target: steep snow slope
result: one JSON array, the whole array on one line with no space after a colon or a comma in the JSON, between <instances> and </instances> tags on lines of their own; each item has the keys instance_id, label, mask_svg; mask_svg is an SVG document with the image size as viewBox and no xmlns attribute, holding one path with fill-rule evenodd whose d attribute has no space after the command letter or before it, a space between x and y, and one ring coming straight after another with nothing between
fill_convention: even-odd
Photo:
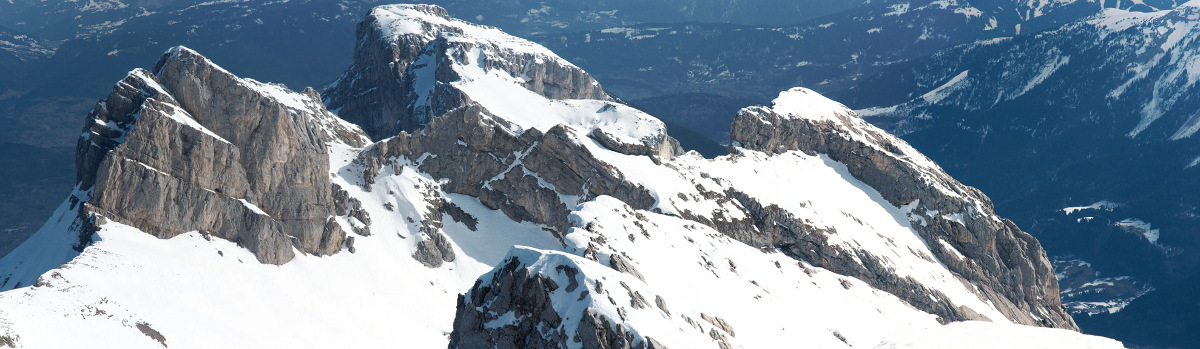
<instances>
[{"instance_id":1,"label":"steep snow slope","mask_svg":"<svg viewBox=\"0 0 1200 349\"><path fill-rule=\"evenodd\" d=\"M81 146L81 164L115 162L146 159L135 172L110 173L141 176L142 182L112 182L105 174L113 168L80 166L80 189L31 241L0 260L1 274L27 286L0 293L0 336L22 347L54 347L102 342L129 347L292 346L342 346L485 347L542 343L571 347L611 344L757 348L798 344L815 347L872 347L882 343L912 343L911 333L928 332L932 341L959 335L1022 333L1007 322L1073 329L1054 297L1057 289L1040 246L993 213L985 196L954 181L906 144L862 122L850 110L809 90L784 91L772 106L743 110L736 154L713 159L675 152L657 119L610 101L548 98L499 62L515 48L468 42L476 51L433 51L455 75L436 77L456 98L415 133L402 132L370 145L362 142L363 133L324 110L311 90L301 94L235 77L189 49L172 49L151 73L136 69L116 90L90 117ZM335 227L346 233L334 247L288 231L290 245L257 245L244 239L276 236L232 234L201 221L159 226L154 211L103 211L114 197L155 194L158 182L186 193L212 187L201 165L222 159L223 140L242 152L248 174L260 163L306 164L330 182L282 183L318 193L294 198L320 216L327 236ZM249 190L219 185L200 200L175 200L166 210L232 216L234 226L284 216L286 206L255 190L263 180L248 175ZM310 128L324 155L280 160L253 149L294 146L290 137L261 138L250 144L234 121L261 116L265 126ZM1117 343L1064 330L1033 331L1032 344L1051 345L1068 341L1083 347L1120 347ZM170 158L139 158L135 150L174 138L197 140L195 149ZM259 107L221 114L210 109L255 100ZM945 327L942 322L985 319L995 323ZM383 12L428 11L429 7L393 6ZM848 159L839 149L850 149L876 163ZM899 187L881 186L880 177L916 185ZM118 101L128 95L136 105L128 115ZM827 133L806 133L798 125L821 125ZM331 209L321 210L323 190L330 190ZM805 148L814 139L838 149ZM376 27L427 30L426 25ZM94 151L93 139L111 143ZM512 108L514 100L536 108Z\"/></svg>"}]
</instances>

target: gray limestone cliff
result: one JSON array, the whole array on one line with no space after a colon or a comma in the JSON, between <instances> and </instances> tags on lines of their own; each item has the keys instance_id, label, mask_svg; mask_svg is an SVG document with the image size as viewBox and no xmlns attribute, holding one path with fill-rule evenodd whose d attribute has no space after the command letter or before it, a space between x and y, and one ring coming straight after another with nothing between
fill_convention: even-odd
<instances>
[{"instance_id":1,"label":"gray limestone cliff","mask_svg":"<svg viewBox=\"0 0 1200 349\"><path fill-rule=\"evenodd\" d=\"M235 77L192 50L177 47L164 54L152 72L137 69L115 86L111 96L97 104L87 121L78 143L76 160L78 188L92 192L83 210L130 225L164 239L192 230L234 241L252 251L262 263L283 264L294 256L293 248L310 254L327 255L340 251L345 235L338 224L328 224L339 212L334 212L333 189L329 179L328 142L364 145L365 139L356 128L343 124L322 108L316 92L310 89L299 95L283 87Z\"/></svg>"}]
</instances>

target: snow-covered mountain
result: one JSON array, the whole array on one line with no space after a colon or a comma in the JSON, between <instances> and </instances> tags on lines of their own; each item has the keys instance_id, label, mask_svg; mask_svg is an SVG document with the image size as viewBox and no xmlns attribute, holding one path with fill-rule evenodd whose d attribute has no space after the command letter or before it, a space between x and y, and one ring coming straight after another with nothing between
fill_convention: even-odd
<instances>
[{"instance_id":1,"label":"snow-covered mountain","mask_svg":"<svg viewBox=\"0 0 1200 349\"><path fill-rule=\"evenodd\" d=\"M1067 271L1063 287L1071 307L1080 313L1103 314L1120 310L1133 299L1182 279L1193 278L1200 268L1197 258L1200 245L1197 216L1200 143L1196 137L1200 100L1196 100L1200 43L1194 29L1200 22L1200 3L1190 2L1173 10L1143 13L1113 10L1044 33L970 43L884 70L852 89L850 103L864 108L869 120L900 134L946 167L950 173L995 195L999 211L1008 213L1041 240ZM1146 326L1153 318L1129 319L1110 328Z\"/></svg>"},{"instance_id":2,"label":"snow-covered mountain","mask_svg":"<svg viewBox=\"0 0 1200 349\"><path fill-rule=\"evenodd\" d=\"M1121 2L1082 1L940 0L905 1L885 0L868 2L846 10L795 24L780 26L737 25L726 23L651 23L616 25L586 32L548 33L530 37L592 73L615 94L636 104L650 106L663 105L658 116L668 122L685 125L720 142L725 141L731 114L708 114L704 110L728 110L731 103L744 105L746 99L760 104L770 101L777 91L795 86L808 86L826 95L853 102L857 96L845 90L885 68L925 56L954 45L1001 37L1038 32L1115 7L1144 11L1172 8L1176 5L1173 1Z\"/></svg>"},{"instance_id":3,"label":"snow-covered mountain","mask_svg":"<svg viewBox=\"0 0 1200 349\"><path fill-rule=\"evenodd\" d=\"M811 346L903 348L970 343L979 347L1121 347L1116 341L1081 335L1058 301L1058 283L1039 242L995 214L987 196L954 180L908 144L864 122L853 111L810 90L797 88L782 92L769 106L742 109L733 127L731 154L713 159L681 152L658 119L613 100L581 70L548 50L495 29L451 19L441 7L400 5L375 8L361 26L355 62L330 92L349 107L359 79L397 79L379 86L411 107L385 115L367 107L334 109L354 121L388 117L404 126L372 143L363 130L327 110L316 90L300 92L236 76L192 50L178 46L165 52L151 70L133 69L87 117L76 151L77 186L52 219L27 242L0 261L0 344L30 348L105 345L128 347L529 347L646 348Z\"/></svg>"},{"instance_id":4,"label":"snow-covered mountain","mask_svg":"<svg viewBox=\"0 0 1200 349\"><path fill-rule=\"evenodd\" d=\"M533 36L534 40L560 53L609 83L614 92L626 99L700 91L738 97L770 100L775 91L797 85L806 85L827 93L839 92L884 67L927 55L945 47L980 40L1041 31L1115 7L1138 10L1169 9L1177 5L1171 1L1102 2L1087 0L1048 1L976 0L886 0L868 2L846 10L795 24L780 26L758 26L711 23L666 24L662 23L630 24L577 33L551 33Z\"/></svg>"},{"instance_id":5,"label":"snow-covered mountain","mask_svg":"<svg viewBox=\"0 0 1200 349\"><path fill-rule=\"evenodd\" d=\"M1191 137L1200 127L1200 117L1193 117L1187 93L1177 91L1192 87L1200 77L1191 67L1193 61L1199 61L1197 44L1191 30L1200 15L1200 3L1192 2L1173 10L1144 13L1112 10L1056 30L1031 36L983 41L940 52L932 57L915 61L878 76L877 80L891 79L902 73L911 76L906 85L881 87L859 94L863 104L892 104L899 100L913 99L899 108L916 109L931 105L951 106L971 111L996 109L1002 104L1028 95L1033 98L1059 99L1076 108L1089 107L1079 101L1100 102L1105 109L1140 107L1130 110L1137 123L1122 132L1130 138L1180 140ZM879 109L871 111L880 115L891 115L889 110ZM1066 77L1091 77L1086 82ZM1096 87L1084 90L1077 87L1084 84ZM868 89L874 81L863 83ZM946 70L963 69L952 73ZM913 113L895 113L899 116Z\"/></svg>"}]
</instances>

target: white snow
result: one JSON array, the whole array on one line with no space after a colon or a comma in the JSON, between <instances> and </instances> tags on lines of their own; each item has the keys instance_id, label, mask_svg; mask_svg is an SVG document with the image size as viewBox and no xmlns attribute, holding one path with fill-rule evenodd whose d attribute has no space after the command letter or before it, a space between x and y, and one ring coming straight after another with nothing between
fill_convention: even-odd
<instances>
[{"instance_id":1,"label":"white snow","mask_svg":"<svg viewBox=\"0 0 1200 349\"><path fill-rule=\"evenodd\" d=\"M895 4L889 5L890 12L885 13L884 16L898 16L908 12L911 5L908 3L899 3Z\"/></svg>"},{"instance_id":2,"label":"white snow","mask_svg":"<svg viewBox=\"0 0 1200 349\"><path fill-rule=\"evenodd\" d=\"M577 226L593 225L595 232L575 227L566 237L570 250L582 255L590 244L598 250L600 264L605 264L611 254L621 253L645 279L649 289L640 292L662 296L671 312L671 323L656 325L660 327L679 327L689 331L681 336L660 338L659 333L673 333L678 331L643 331L670 347L697 347L690 336L710 331L706 327L698 331L683 323L681 315L689 316L705 327L710 326L699 319L699 312L721 317L735 329L736 337L730 339L735 345L746 348L777 347L783 338L802 338L805 347L845 347L832 333L836 331L848 339L852 345L870 345L879 342L883 334L900 332L908 329L938 326L928 314L913 310L890 294L876 291L863 282L802 263L777 252L765 253L733 240L710 228L690 221L644 211L635 211L612 197L601 197L580 206L572 216L572 223ZM661 321L664 317L654 308L644 319ZM643 283L625 274L623 280L630 285ZM605 281L606 289L620 288ZM639 222L638 213L646 219ZM650 303L655 298L646 294Z\"/></svg>"},{"instance_id":3,"label":"white snow","mask_svg":"<svg viewBox=\"0 0 1200 349\"><path fill-rule=\"evenodd\" d=\"M561 124L587 131L598 128L618 137L625 143L640 144L644 140L660 139L665 133L665 126L657 119L633 108L614 102L595 100L552 100L520 86L523 81L506 73L486 68L486 49L477 47L462 53L467 61L459 62L453 68L463 78L453 84L495 115L513 123L520 127L513 132L519 133L531 127L544 131Z\"/></svg>"},{"instance_id":4,"label":"white snow","mask_svg":"<svg viewBox=\"0 0 1200 349\"><path fill-rule=\"evenodd\" d=\"M127 8L129 5L117 0L107 0L109 1L101 0L87 0L87 3L83 6L79 8L79 12L102 12Z\"/></svg>"},{"instance_id":5,"label":"white snow","mask_svg":"<svg viewBox=\"0 0 1200 349\"><path fill-rule=\"evenodd\" d=\"M200 131L205 134L214 138L219 141L229 144L229 141L221 137L212 131L202 125L193 118L183 109L175 107L172 105L167 105L171 107L172 112L162 114L182 124Z\"/></svg>"},{"instance_id":6,"label":"white snow","mask_svg":"<svg viewBox=\"0 0 1200 349\"><path fill-rule=\"evenodd\" d=\"M961 213L953 213L949 214L943 215L941 216L946 219L964 226L966 226L966 224L963 218L963 214Z\"/></svg>"},{"instance_id":7,"label":"white snow","mask_svg":"<svg viewBox=\"0 0 1200 349\"><path fill-rule=\"evenodd\" d=\"M258 214L266 216L270 216L267 213L257 206L249 202L244 199L238 199L239 202L242 203L245 207Z\"/></svg>"},{"instance_id":8,"label":"white snow","mask_svg":"<svg viewBox=\"0 0 1200 349\"><path fill-rule=\"evenodd\" d=\"M75 207L71 204L72 199L79 200L88 200L91 196L90 190L85 191L75 188L69 195L67 200L61 203L45 224L26 241L7 254L0 258L0 275L6 275L0 281L0 290L13 289L15 285L30 286L45 271L56 268L72 260L78 253L71 248L79 239L70 226L77 224ZM4 315L4 308L0 306L0 318L12 319ZM7 294L0 291L0 296Z\"/></svg>"},{"instance_id":9,"label":"white snow","mask_svg":"<svg viewBox=\"0 0 1200 349\"><path fill-rule=\"evenodd\" d=\"M906 210L891 205L875 190L853 177L844 165L830 159L826 155L810 156L797 150L774 156L742 149L741 157L720 157L698 167L708 176L718 178L734 188L762 201L764 205L774 204L806 220L813 227L835 229L837 233L825 233L829 243L849 251L859 251L872 255L902 277L908 276L928 287L942 291L956 304L968 307L997 321L1003 321L1004 317L990 305L981 301L939 262L925 259L934 256L928 245L913 229ZM805 178L800 182L793 182L792 178Z\"/></svg>"},{"instance_id":10,"label":"white snow","mask_svg":"<svg viewBox=\"0 0 1200 349\"><path fill-rule=\"evenodd\" d=\"M377 19L375 23L385 37L395 38L401 35L419 35L431 38L435 33L428 30L431 26L438 26L452 28L439 33L449 39L467 42L480 43L491 46L499 47L516 52L536 54L561 60L556 54L542 46L524 39L514 37L494 27L478 25L455 19L449 19L437 16L418 9L418 5L400 5L381 5L372 9L371 14Z\"/></svg>"},{"instance_id":11,"label":"white snow","mask_svg":"<svg viewBox=\"0 0 1200 349\"><path fill-rule=\"evenodd\" d=\"M1152 229L1151 224L1139 219L1129 218L1114 223L1114 225L1128 231L1139 235L1143 237L1152 244L1157 245L1157 241L1160 235L1159 229Z\"/></svg>"},{"instance_id":12,"label":"white snow","mask_svg":"<svg viewBox=\"0 0 1200 349\"><path fill-rule=\"evenodd\" d=\"M1049 62L1040 68L1037 74L1028 80L1020 92L1014 94L1007 98L1010 100L1014 99L1027 93L1035 87L1039 85L1052 75L1056 71L1066 65L1070 62L1070 56L1058 54L1053 61Z\"/></svg>"},{"instance_id":13,"label":"white snow","mask_svg":"<svg viewBox=\"0 0 1200 349\"><path fill-rule=\"evenodd\" d=\"M851 115L853 112L842 104L827 98L814 91L806 88L797 87L780 93L772 102L772 109L781 115L807 119L831 121L841 124L841 121L836 115Z\"/></svg>"},{"instance_id":14,"label":"white snow","mask_svg":"<svg viewBox=\"0 0 1200 349\"><path fill-rule=\"evenodd\" d=\"M920 97L928 103L933 104L939 102L948 96L950 92L952 92L954 87L968 77L969 70L964 70L940 86L926 93Z\"/></svg>"},{"instance_id":15,"label":"white snow","mask_svg":"<svg viewBox=\"0 0 1200 349\"><path fill-rule=\"evenodd\" d=\"M950 243L943 239L938 239L938 241L946 251L950 252L955 257L960 260L965 260L966 258L959 250L950 244Z\"/></svg>"},{"instance_id":16,"label":"white snow","mask_svg":"<svg viewBox=\"0 0 1200 349\"><path fill-rule=\"evenodd\" d=\"M269 97L290 108L297 110L308 110L313 109L305 103L310 99L305 96L287 89L277 84L263 83L248 78L244 78L240 80L244 85L264 95Z\"/></svg>"},{"instance_id":17,"label":"white snow","mask_svg":"<svg viewBox=\"0 0 1200 349\"><path fill-rule=\"evenodd\" d=\"M1122 204L1106 200L1101 200L1086 206L1082 206L1066 207L1061 209L1066 215L1070 215L1076 212L1084 210L1100 210L1111 211L1116 208L1122 206Z\"/></svg>"}]
</instances>

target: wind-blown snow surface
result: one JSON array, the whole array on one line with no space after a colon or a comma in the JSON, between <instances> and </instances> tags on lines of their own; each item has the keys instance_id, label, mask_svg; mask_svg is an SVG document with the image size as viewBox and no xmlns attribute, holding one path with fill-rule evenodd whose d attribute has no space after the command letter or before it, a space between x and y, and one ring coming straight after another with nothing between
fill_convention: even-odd
<instances>
[{"instance_id":1,"label":"wind-blown snow surface","mask_svg":"<svg viewBox=\"0 0 1200 349\"><path fill-rule=\"evenodd\" d=\"M673 348L717 347L705 323L689 324L686 318L720 317L730 326L728 343L745 348L792 346L827 348L894 346L919 340L950 341L966 335L994 339L1015 333L1032 333L1029 344L1047 346L1065 343L1117 348L1119 344L1065 331L1027 331L1008 323L1003 315L933 257L930 244L915 233L906 209L891 205L874 190L851 176L844 165L825 156L793 151L773 155L742 149L736 154L707 160L694 153L659 160L611 151L586 135L598 125L628 138L643 138L661 122L633 109L592 100L559 101L528 93L516 80L494 75L486 66L459 65L459 87L496 116L526 129L565 124L571 140L624 175L624 180L643 186L657 199L652 208L638 211L611 197L568 198L570 229L560 239L542 225L515 221L470 196L446 193L442 188L446 181L422 172L418 166L431 155L396 159L377 173L369 190L363 183L361 163L354 161L365 148L329 143L331 181L347 191L371 217L370 236L354 236L354 253L348 247L329 257L300 254L282 266L259 264L252 253L234 243L193 232L162 240L117 222L102 224L92 243L70 262L42 274L35 286L0 293L0 335L15 339L21 347L86 347L99 343L120 347L446 347L452 328L457 298L508 256L517 256L548 278L553 265L571 264L584 271L586 280L623 280L632 292L662 297L673 315L664 315L660 306L630 309L618 283L604 283L614 300L555 296L554 309L586 307L602 314L627 312L627 324ZM830 242L845 250L866 252L898 274L944 294L956 305L969 308L997 322L943 327L935 317L863 282L800 262L776 251L755 249L699 223L680 218L682 211L738 219L738 203L704 199L704 192L722 192L736 190L783 209L815 227L825 227ZM10 267L31 259L40 249L71 252L72 229L51 221L27 243L0 261L0 267ZM432 269L416 260L424 217L440 216L455 259ZM786 92L776 104L781 113L803 117L847 110L819 99L795 100ZM431 201L449 201L479 222L473 228L437 211ZM627 260L642 278L608 267L615 254ZM528 103L537 113L522 113L513 102ZM586 258L591 242L598 242L594 260ZM337 217L346 230L360 223Z\"/></svg>"}]
</instances>

